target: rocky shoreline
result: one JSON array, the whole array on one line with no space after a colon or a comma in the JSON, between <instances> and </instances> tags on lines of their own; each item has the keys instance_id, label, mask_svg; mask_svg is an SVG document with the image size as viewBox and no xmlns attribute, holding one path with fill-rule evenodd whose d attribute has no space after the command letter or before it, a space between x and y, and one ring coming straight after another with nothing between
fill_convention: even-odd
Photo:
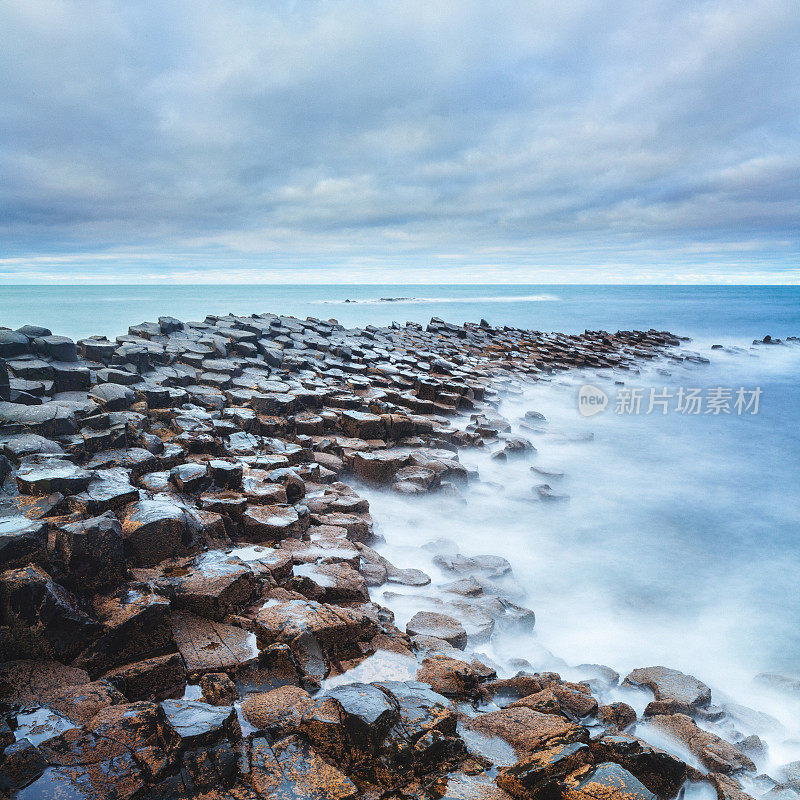
<instances>
[{"instance_id":1,"label":"rocky shoreline","mask_svg":"<svg viewBox=\"0 0 800 800\"><path fill-rule=\"evenodd\" d=\"M497 555L466 556L444 544L434 558L453 578L439 607L422 607L400 631L390 611L370 599L370 587L427 585L431 578L419 569L399 569L378 553L369 504L350 484L379 485L409 499L435 492L456 497L475 476L458 459L461 448L492 447L498 460L526 454L532 443L507 433L496 402L523 379L581 367L631 369L642 359L685 357L670 350L681 341L665 331L586 332L576 336L432 320L427 327L411 324L348 330L333 322L265 314L184 322L168 317L131 327L127 336L72 341L32 325L0 334L0 797L30 798L454 798L519 799L673 798L690 782L712 786L720 799L745 800L763 754L763 742L742 735L702 681L658 665L632 671L622 684L653 693L641 719L626 702L602 703L602 697L621 677L608 667L587 664L579 681L527 668L506 677L473 650L497 628L532 628L535 615L506 590L513 566ZM638 725L661 732L691 754L684 761L636 736ZM762 775L762 793L788 800L795 792ZM543 502L559 500L542 475L535 494ZM465 413L471 420L461 429L451 422ZM412 675L395 675L398 658ZM348 682L348 671L371 678Z\"/></svg>"}]
</instances>

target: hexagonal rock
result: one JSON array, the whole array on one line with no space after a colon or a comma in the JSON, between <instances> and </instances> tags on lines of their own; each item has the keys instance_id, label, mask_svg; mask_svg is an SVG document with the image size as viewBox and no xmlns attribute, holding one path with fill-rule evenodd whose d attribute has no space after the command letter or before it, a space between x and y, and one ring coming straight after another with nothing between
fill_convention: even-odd
<instances>
[{"instance_id":1,"label":"hexagonal rock","mask_svg":"<svg viewBox=\"0 0 800 800\"><path fill-rule=\"evenodd\" d=\"M67 499L71 510L86 516L95 516L110 511L117 511L130 503L138 501L140 497L139 490L131 485L127 471L122 467L96 471L92 480L86 490Z\"/></svg>"},{"instance_id":2,"label":"hexagonal rock","mask_svg":"<svg viewBox=\"0 0 800 800\"><path fill-rule=\"evenodd\" d=\"M366 582L362 575L347 564L341 563L330 564L308 564L294 567L295 577L286 588L293 588L311 599L324 603L363 603L369 601L369 593Z\"/></svg>"},{"instance_id":3,"label":"hexagonal rock","mask_svg":"<svg viewBox=\"0 0 800 800\"><path fill-rule=\"evenodd\" d=\"M247 604L259 588L259 581L248 565L236 557L219 550L200 554L185 561L163 564L154 578L158 590L172 598L174 607L220 622L232 612L239 610Z\"/></svg>"},{"instance_id":4,"label":"hexagonal rock","mask_svg":"<svg viewBox=\"0 0 800 800\"><path fill-rule=\"evenodd\" d=\"M0 451L14 463L19 464L20 460L28 456L41 454L64 455L62 447L57 443L36 434L20 434L6 438L0 446Z\"/></svg>"},{"instance_id":5,"label":"hexagonal rock","mask_svg":"<svg viewBox=\"0 0 800 800\"><path fill-rule=\"evenodd\" d=\"M229 706L239 699L239 695L236 686L229 676L225 673L208 673L203 675L200 681L200 685L204 702L216 706Z\"/></svg>"},{"instance_id":6,"label":"hexagonal rock","mask_svg":"<svg viewBox=\"0 0 800 800\"><path fill-rule=\"evenodd\" d=\"M48 525L44 522L30 519L21 515L16 515L5 517L0 517L0 570L24 565L32 561L36 561L44 556L47 539Z\"/></svg>"},{"instance_id":7,"label":"hexagonal rock","mask_svg":"<svg viewBox=\"0 0 800 800\"><path fill-rule=\"evenodd\" d=\"M630 735L618 734L604 736L589 743L596 762L613 762L620 765L632 774L650 790L661 798L671 798L677 795L687 778L687 765L682 761L671 754L653 747L642 740Z\"/></svg>"},{"instance_id":8,"label":"hexagonal rock","mask_svg":"<svg viewBox=\"0 0 800 800\"><path fill-rule=\"evenodd\" d=\"M0 574L0 615L8 629L8 636L0 646L8 649L4 660L15 658L54 658L66 662L70 661L95 638L100 634L101 625L82 610L75 597L65 588L51 579L50 575L38 566L30 566L6 571Z\"/></svg>"},{"instance_id":9,"label":"hexagonal rock","mask_svg":"<svg viewBox=\"0 0 800 800\"><path fill-rule=\"evenodd\" d=\"M340 418L342 430L346 436L365 440L378 439L383 439L385 435L385 431L382 418L374 414L356 411L347 410L342 412Z\"/></svg>"},{"instance_id":10,"label":"hexagonal rock","mask_svg":"<svg viewBox=\"0 0 800 800\"><path fill-rule=\"evenodd\" d=\"M255 542L278 542L285 538L301 538L304 527L296 509L292 506L268 505L253 505L248 507L242 516L245 540Z\"/></svg>"},{"instance_id":11,"label":"hexagonal rock","mask_svg":"<svg viewBox=\"0 0 800 800\"><path fill-rule=\"evenodd\" d=\"M609 728L620 731L624 730L637 721L636 711L628 704L621 702L613 702L607 705L599 705L597 715L599 720Z\"/></svg>"},{"instance_id":12,"label":"hexagonal rock","mask_svg":"<svg viewBox=\"0 0 800 800\"><path fill-rule=\"evenodd\" d=\"M73 434L77 431L76 415L74 409L54 402L47 402L37 406L25 406L14 403L0 401L0 420L10 424L19 426L27 432L47 436L59 436Z\"/></svg>"},{"instance_id":13,"label":"hexagonal rock","mask_svg":"<svg viewBox=\"0 0 800 800\"><path fill-rule=\"evenodd\" d=\"M160 703L165 715L164 737L170 749L181 750L202 746L207 747L216 743L223 739L237 740L241 738L241 731L235 709L231 706L214 706L204 702L175 699L169 699Z\"/></svg>"},{"instance_id":14,"label":"hexagonal rock","mask_svg":"<svg viewBox=\"0 0 800 800\"><path fill-rule=\"evenodd\" d=\"M43 660L19 660L0 663L0 683L3 687L3 701L27 706L44 705L52 697L56 696L66 688L90 683L90 677L87 672L79 668L66 666L60 662Z\"/></svg>"},{"instance_id":15,"label":"hexagonal rock","mask_svg":"<svg viewBox=\"0 0 800 800\"><path fill-rule=\"evenodd\" d=\"M698 727L689 716L682 714L654 715L649 721L649 725L683 742L702 764L713 772L726 773L738 772L744 770L756 770L753 761L730 743L719 737Z\"/></svg>"},{"instance_id":16,"label":"hexagonal rock","mask_svg":"<svg viewBox=\"0 0 800 800\"><path fill-rule=\"evenodd\" d=\"M75 591L82 593L94 593L121 582L125 579L127 571L120 523L110 511L100 516L65 525L54 532L53 555L67 575L66 583Z\"/></svg>"},{"instance_id":17,"label":"hexagonal rock","mask_svg":"<svg viewBox=\"0 0 800 800\"><path fill-rule=\"evenodd\" d=\"M19 490L22 494L47 495L57 492L67 495L76 494L86 489L93 477L92 473L75 465L72 462L56 458L40 457L34 457L22 463L16 475L16 479Z\"/></svg>"},{"instance_id":18,"label":"hexagonal rock","mask_svg":"<svg viewBox=\"0 0 800 800\"><path fill-rule=\"evenodd\" d=\"M565 778L561 786L563 800L596 800L600 798L615 798L615 800L656 800L656 796L632 775L617 764L603 763L593 767L589 766L575 772Z\"/></svg>"},{"instance_id":19,"label":"hexagonal rock","mask_svg":"<svg viewBox=\"0 0 800 800\"><path fill-rule=\"evenodd\" d=\"M206 465L193 462L189 462L173 467L170 472L170 480L181 493L192 493L200 491L210 484L211 480Z\"/></svg>"},{"instance_id":20,"label":"hexagonal rock","mask_svg":"<svg viewBox=\"0 0 800 800\"><path fill-rule=\"evenodd\" d=\"M467 633L463 626L458 620L440 613L425 611L421 611L416 613L406 625L406 633L411 636L431 636L445 641L459 649L464 649L467 642Z\"/></svg>"},{"instance_id":21,"label":"hexagonal rock","mask_svg":"<svg viewBox=\"0 0 800 800\"><path fill-rule=\"evenodd\" d=\"M172 630L175 642L185 662L187 671L191 676L211 672L224 672L234 675L243 668L258 663L259 649L254 635L240 628L212 621L184 612L173 612L172 617Z\"/></svg>"},{"instance_id":22,"label":"hexagonal rock","mask_svg":"<svg viewBox=\"0 0 800 800\"><path fill-rule=\"evenodd\" d=\"M139 566L152 566L164 560L185 554L192 540L191 517L183 507L166 499L154 499L152 500L141 500L126 507L122 520L122 532L126 553L133 563Z\"/></svg>"},{"instance_id":23,"label":"hexagonal rock","mask_svg":"<svg viewBox=\"0 0 800 800\"><path fill-rule=\"evenodd\" d=\"M9 744L4 750L4 759L0 767L0 789L3 793L12 792L18 797L17 791L32 784L35 788L38 779L48 766L47 761L39 749L26 739L22 739ZM45 796L39 793L40 797Z\"/></svg>"},{"instance_id":24,"label":"hexagonal rock","mask_svg":"<svg viewBox=\"0 0 800 800\"><path fill-rule=\"evenodd\" d=\"M64 687L48 699L48 707L76 724L84 725L102 709L108 706L127 702L123 694L107 681L102 680L73 686Z\"/></svg>"},{"instance_id":25,"label":"hexagonal rock","mask_svg":"<svg viewBox=\"0 0 800 800\"><path fill-rule=\"evenodd\" d=\"M169 619L169 600L155 593L145 585L126 585L109 595L95 598L94 610L103 627L103 634L75 660L75 664L86 669L95 677L124 664L175 649Z\"/></svg>"},{"instance_id":26,"label":"hexagonal rock","mask_svg":"<svg viewBox=\"0 0 800 800\"><path fill-rule=\"evenodd\" d=\"M425 658L422 663L416 675L417 680L432 687L435 692L448 697L454 697L460 699L477 699L483 696L482 683L485 677L469 663L437 653Z\"/></svg>"},{"instance_id":27,"label":"hexagonal rock","mask_svg":"<svg viewBox=\"0 0 800 800\"><path fill-rule=\"evenodd\" d=\"M510 767L501 768L496 782L513 797L522 800L530 798L544 798L558 795L559 782L569 774L593 762L592 753L587 744L580 742L572 742L536 752L526 759Z\"/></svg>"},{"instance_id":28,"label":"hexagonal rock","mask_svg":"<svg viewBox=\"0 0 800 800\"><path fill-rule=\"evenodd\" d=\"M378 626L370 616L357 609L325 605L312 601L293 600L286 602L265 605L256 618L254 627L259 643L262 647L275 643L284 643L290 646L295 662L309 685L319 682L328 674L330 659L361 658L371 652L368 643L378 632Z\"/></svg>"},{"instance_id":29,"label":"hexagonal rock","mask_svg":"<svg viewBox=\"0 0 800 800\"><path fill-rule=\"evenodd\" d=\"M356 452L353 456L351 467L354 474L365 482L381 485L391 483L396 473L408 464L408 455L389 451L378 451L374 452Z\"/></svg>"},{"instance_id":30,"label":"hexagonal rock","mask_svg":"<svg viewBox=\"0 0 800 800\"><path fill-rule=\"evenodd\" d=\"M179 653L171 653L166 655L153 657L121 666L111 670L103 675L103 680L109 682L121 691L129 701L146 700L163 697L181 691L186 681L186 671L183 659Z\"/></svg>"},{"instance_id":31,"label":"hexagonal rock","mask_svg":"<svg viewBox=\"0 0 800 800\"><path fill-rule=\"evenodd\" d=\"M328 514L318 515L314 518L322 525L336 527L345 529L347 533L347 537L350 541L364 543L369 543L373 537L373 530L371 518L367 515L358 515L354 514L337 512Z\"/></svg>"},{"instance_id":32,"label":"hexagonal rock","mask_svg":"<svg viewBox=\"0 0 800 800\"><path fill-rule=\"evenodd\" d=\"M522 758L546 748L553 748L559 745L588 742L589 732L577 724L556 716L539 713L527 708L508 708L490 712L469 720L465 725L468 729L490 737L497 737L505 741Z\"/></svg>"},{"instance_id":33,"label":"hexagonal rock","mask_svg":"<svg viewBox=\"0 0 800 800\"><path fill-rule=\"evenodd\" d=\"M298 727L304 714L312 707L312 700L307 691L297 686L286 685L269 691L250 694L242 701L241 708L242 714L249 723L259 730L276 729L294 729Z\"/></svg>"},{"instance_id":34,"label":"hexagonal rock","mask_svg":"<svg viewBox=\"0 0 800 800\"><path fill-rule=\"evenodd\" d=\"M126 386L114 383L105 383L97 385L91 389L89 393L92 398L99 402L102 408L107 411L122 411L128 409L135 401L135 395L134 391Z\"/></svg>"},{"instance_id":35,"label":"hexagonal rock","mask_svg":"<svg viewBox=\"0 0 800 800\"><path fill-rule=\"evenodd\" d=\"M711 691L709 687L695 677L664 666L653 666L634 670L625 678L623 685L649 688L654 694L657 701L672 703L676 706L673 710L691 713L691 709L708 706L711 700Z\"/></svg>"},{"instance_id":36,"label":"hexagonal rock","mask_svg":"<svg viewBox=\"0 0 800 800\"><path fill-rule=\"evenodd\" d=\"M297 736L290 735L271 745L266 738L253 739L251 745L251 783L259 797L274 800L355 800L358 796L358 789L347 776L326 762L310 744Z\"/></svg>"}]
</instances>

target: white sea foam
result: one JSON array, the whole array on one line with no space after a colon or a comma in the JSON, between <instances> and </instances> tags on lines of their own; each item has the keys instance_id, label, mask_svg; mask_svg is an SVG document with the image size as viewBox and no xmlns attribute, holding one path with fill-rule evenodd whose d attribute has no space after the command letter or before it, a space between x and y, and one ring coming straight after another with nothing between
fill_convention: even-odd
<instances>
[{"instance_id":1,"label":"white sea foam","mask_svg":"<svg viewBox=\"0 0 800 800\"><path fill-rule=\"evenodd\" d=\"M342 299L335 299L313 300L312 304L337 305L350 304L369 305L389 304L393 305L452 304L516 303L560 301L560 297L549 294L536 294L534 295L482 296L470 297L410 297L388 298Z\"/></svg>"}]
</instances>

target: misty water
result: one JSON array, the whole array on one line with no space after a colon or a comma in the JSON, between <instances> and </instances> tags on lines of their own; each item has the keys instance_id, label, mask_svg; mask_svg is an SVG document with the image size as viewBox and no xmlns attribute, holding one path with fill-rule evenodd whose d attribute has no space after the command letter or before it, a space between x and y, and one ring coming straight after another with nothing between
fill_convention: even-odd
<instances>
[{"instance_id":1,"label":"misty water","mask_svg":"<svg viewBox=\"0 0 800 800\"><path fill-rule=\"evenodd\" d=\"M503 396L497 410L538 449L532 457L500 462L490 458L495 447L463 450L459 458L481 476L462 489L462 500L443 497L407 498L363 486L383 543L377 548L397 566L421 568L433 578L429 587L386 586L373 590L374 600L392 609L401 628L417 610L443 597L442 586L456 577L437 568L427 544L445 537L464 555L491 554L506 557L513 565L515 599L536 612L536 627L528 633L498 629L489 640L469 645L509 676L526 660L534 670L552 669L573 680L588 677L578 664L604 663L624 675L633 668L661 664L693 674L711 686L714 701L727 707L727 728L700 723L724 736L758 734L769 746L769 759L757 767L776 775L777 766L800 758L800 697L770 689L752 679L762 671L796 675L800 669L800 493L797 473L800 445L800 345L752 345L755 337L800 335L800 287L373 286L73 287L4 287L0 294L0 324L14 327L30 321L76 339L94 333L121 335L129 325L164 314L200 320L208 313L281 313L337 319L349 326L441 317L455 323L485 317L493 324L570 332L655 327L693 338L682 350L701 353L707 364L659 359L634 371L571 372L520 384L520 392ZM689 389L731 391L730 414L680 414L674 409L678 392ZM591 418L578 414L578 391L586 383L607 392L609 407ZM385 669L413 674L413 664L365 664L341 679L377 679ZM600 694L601 701L623 699L642 713L650 694L620 687ZM641 414L615 413L621 390L642 388ZM737 389L760 390L758 413L736 413L735 398ZM667 413L646 413L650 388L672 396ZM545 481L568 502L539 502L534 486ZM636 732L696 763L680 746L657 739L645 725ZM525 411L540 411L548 421L524 420ZM694 787L693 796L714 796L710 788ZM564 476L546 477L531 471L531 466ZM762 797L763 787L747 785L749 793ZM454 418L454 425L468 425L469 415ZM411 298L385 303L384 297Z\"/></svg>"},{"instance_id":2,"label":"misty water","mask_svg":"<svg viewBox=\"0 0 800 800\"><path fill-rule=\"evenodd\" d=\"M757 766L773 773L779 765L800 758L800 699L764 687L752 679L761 672L796 674L800 663L800 591L800 511L797 484L800 346L737 347L721 351L699 348L710 364L655 362L635 374L619 371L569 373L526 385L521 394L504 398L497 410L538 449L534 456L502 462L490 458L497 446L461 452L462 461L481 476L463 491L463 502L432 498L411 501L364 487L385 543L378 549L397 566L422 568L434 578L431 587L376 589L376 600L394 610L401 628L428 598L449 599L440 587L456 577L437 568L429 542L449 538L463 555L500 554L512 563L522 603L537 612L533 634L495 630L490 640L473 646L511 676L524 658L537 670L550 669L577 680L591 676L580 664L604 663L624 675L633 668L661 664L693 674L712 686L714 703L726 705L731 723L742 735L757 734L769 744L769 759ZM718 387L731 390L730 414L680 414L669 400L667 413L647 413L649 388L677 397L680 388L700 388L702 397ZM588 383L606 390L611 400L605 411L586 419L578 413L578 387ZM615 400L622 388L643 388L640 414L617 413ZM627 701L641 713L652 695L618 687L602 699ZM736 391L761 389L757 413L735 407ZM539 503L532 487L545 481L569 501ZM543 413L547 423L523 418L531 409ZM637 732L662 746L667 743L640 727ZM737 706L750 707L775 719L760 718ZM564 477L542 477L532 466ZM690 758L673 742L668 749ZM707 724L723 736L731 730Z\"/></svg>"}]
</instances>

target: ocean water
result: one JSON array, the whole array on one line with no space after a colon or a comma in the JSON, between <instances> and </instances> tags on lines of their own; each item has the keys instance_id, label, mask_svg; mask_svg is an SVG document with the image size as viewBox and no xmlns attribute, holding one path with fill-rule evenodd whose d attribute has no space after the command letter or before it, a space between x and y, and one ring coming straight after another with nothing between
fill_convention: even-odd
<instances>
[{"instance_id":1,"label":"ocean water","mask_svg":"<svg viewBox=\"0 0 800 800\"><path fill-rule=\"evenodd\" d=\"M520 326L549 331L578 332L587 328L612 330L656 327L695 337L724 337L751 340L769 333L781 336L800 333L800 287L638 286L494 286L490 285L452 286L410 285L380 286L268 285L0 286L0 325L14 328L26 323L41 324L73 339L95 333L112 337L126 332L128 326L169 314L183 320L203 319L206 314L275 312L303 317L335 318L347 326L411 321L426 322L432 315L456 322L486 318L491 324ZM413 298L405 302L380 302L385 297Z\"/></svg>"},{"instance_id":2,"label":"ocean water","mask_svg":"<svg viewBox=\"0 0 800 800\"><path fill-rule=\"evenodd\" d=\"M407 499L365 487L387 556L399 566L424 568L433 577L432 587L378 589L376 599L393 609L401 626L453 577L439 572L423 545L442 536L452 539L464 555L491 553L505 556L513 564L520 601L537 613L533 634L503 633L477 648L510 673L513 659L524 658L537 668L554 668L569 676L579 663L604 663L624 674L635 667L662 664L692 673L711 685L716 700L750 707L773 716L774 723L743 713L735 721L739 733L757 733L769 743L769 760L759 767L775 772L781 763L800 758L800 698L769 691L752 679L760 672L800 672L800 344L752 345L753 338L800 335L800 287L545 286L285 286L0 287L0 325L41 324L75 339L92 333L121 334L132 324L166 315L202 320L206 313L274 312L336 319L349 326L441 318L454 322L476 320L546 330L658 328L692 338L682 349L705 356L707 364L659 360L632 371L575 372L523 385L520 394L505 398L499 409L538 449L531 458L500 463L490 458L492 447L463 453L461 459L478 470L482 479L463 491L463 502L437 498ZM578 413L578 393L587 383L607 393L607 409L589 418ZM677 396L694 388L705 404L698 415L676 411ZM545 481L570 500L556 503L537 502L534 486ZM641 389L640 413L626 413L625 391ZM707 413L710 398L728 394L727 413ZM758 411L735 407L738 389L750 400L758 393ZM647 697L618 689L619 697L643 710ZM541 411L548 422L524 427L527 410ZM546 479L531 472L532 465L564 476ZM647 414L650 391L665 401ZM381 302L386 297L412 298L398 302Z\"/></svg>"}]
</instances>

